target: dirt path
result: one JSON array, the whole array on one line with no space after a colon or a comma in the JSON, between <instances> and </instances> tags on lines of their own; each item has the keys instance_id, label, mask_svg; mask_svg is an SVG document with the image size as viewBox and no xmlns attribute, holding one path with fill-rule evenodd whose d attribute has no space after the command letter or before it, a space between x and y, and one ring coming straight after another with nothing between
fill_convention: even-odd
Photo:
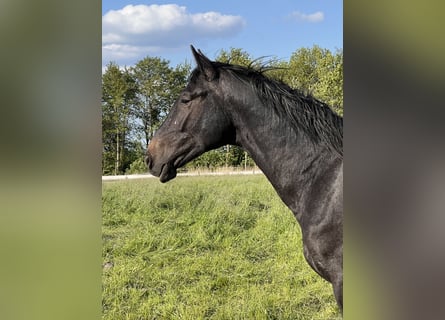
<instances>
[{"instance_id":1,"label":"dirt path","mask_svg":"<svg viewBox=\"0 0 445 320\"><path fill-rule=\"evenodd\" d=\"M184 173L178 173L177 177L178 176L211 176L234 175L243 175L262 174L262 171L257 168L253 170L239 171L217 171L213 172L209 171L196 171ZM102 176L102 181L128 180L129 179L137 179L158 178L150 174L146 173L146 174L119 175L109 176Z\"/></svg>"}]
</instances>

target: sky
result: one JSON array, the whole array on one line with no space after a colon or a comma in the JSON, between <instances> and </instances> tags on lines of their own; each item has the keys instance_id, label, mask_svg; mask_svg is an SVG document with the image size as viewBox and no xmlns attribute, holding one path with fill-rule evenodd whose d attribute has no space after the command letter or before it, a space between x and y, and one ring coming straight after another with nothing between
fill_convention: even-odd
<instances>
[{"instance_id":1,"label":"sky","mask_svg":"<svg viewBox=\"0 0 445 320\"><path fill-rule=\"evenodd\" d=\"M147 56L156 56L170 61L171 66L188 61L193 61L190 47L191 43L212 59L217 57L221 49L242 48L254 58L265 57L287 60L298 48L316 45L334 51L343 48L343 0L272 0L268 1L238 0L172 0L168 1L130 0L103 0L102 5L102 61L103 67L112 60L121 66L130 66Z\"/></svg>"}]
</instances>

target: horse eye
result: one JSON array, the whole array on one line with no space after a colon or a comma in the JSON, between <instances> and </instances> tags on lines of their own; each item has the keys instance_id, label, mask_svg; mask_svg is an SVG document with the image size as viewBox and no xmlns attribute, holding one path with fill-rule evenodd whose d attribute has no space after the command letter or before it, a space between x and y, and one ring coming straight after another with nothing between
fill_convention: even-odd
<instances>
[{"instance_id":1,"label":"horse eye","mask_svg":"<svg viewBox=\"0 0 445 320\"><path fill-rule=\"evenodd\" d=\"M188 104L192 99L192 98L189 94L185 94L181 97L180 102L184 104Z\"/></svg>"}]
</instances>

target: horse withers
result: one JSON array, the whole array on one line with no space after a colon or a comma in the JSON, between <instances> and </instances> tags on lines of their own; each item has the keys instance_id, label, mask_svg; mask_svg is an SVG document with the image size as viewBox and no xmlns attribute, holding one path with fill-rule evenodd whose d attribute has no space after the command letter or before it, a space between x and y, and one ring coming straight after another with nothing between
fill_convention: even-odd
<instances>
[{"instance_id":1,"label":"horse withers","mask_svg":"<svg viewBox=\"0 0 445 320\"><path fill-rule=\"evenodd\" d=\"M341 310L343 306L343 174L343 119L332 111L325 103L266 76L262 70L212 61L191 46L197 66L192 72L187 86L182 92L165 120L149 144L145 159L150 172L159 177L161 182L166 182L176 177L177 169L205 152L228 144L237 145L247 150L271 183L280 197L293 213L302 229L304 256L311 267L322 277L332 283L336 300Z\"/></svg>"}]
</instances>

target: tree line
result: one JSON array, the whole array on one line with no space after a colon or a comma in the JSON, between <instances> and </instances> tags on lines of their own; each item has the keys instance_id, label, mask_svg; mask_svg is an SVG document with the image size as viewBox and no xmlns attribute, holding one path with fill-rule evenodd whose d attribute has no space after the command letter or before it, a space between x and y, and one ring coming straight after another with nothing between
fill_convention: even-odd
<instances>
[{"instance_id":1,"label":"tree line","mask_svg":"<svg viewBox=\"0 0 445 320\"><path fill-rule=\"evenodd\" d=\"M158 57L147 57L141 60L131 67L120 68L116 63L111 62L107 65L102 77L102 175L147 172L143 159L148 144L186 84L192 68L191 64L186 61L174 67L170 66L170 61ZM271 68L268 75L285 83L294 88L298 88L329 104L338 114L343 115L343 53L340 49L335 52L316 46L310 48L300 48L293 53L288 61L278 60L271 60L266 63ZM253 161L245 151L235 146L224 146L224 147L205 153L187 165L186 168L213 168L225 166L236 167L250 167L254 165ZM266 58L257 60L241 48L231 48L229 51L221 50L216 60L246 66L263 63Z\"/></svg>"}]
</instances>

